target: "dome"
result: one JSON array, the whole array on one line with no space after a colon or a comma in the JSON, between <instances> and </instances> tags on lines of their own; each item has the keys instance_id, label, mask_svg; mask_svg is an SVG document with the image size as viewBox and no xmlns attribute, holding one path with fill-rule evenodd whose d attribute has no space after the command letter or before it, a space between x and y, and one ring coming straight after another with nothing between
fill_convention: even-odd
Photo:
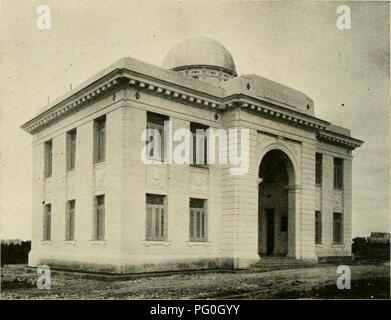
<instances>
[{"instance_id":1,"label":"dome","mask_svg":"<svg viewBox=\"0 0 391 320\"><path fill-rule=\"evenodd\" d=\"M234 61L230 53L222 44L215 40L207 38L194 38L192 39L187 39L174 46L166 56L163 62L163 68L177 71L198 67L210 67L227 73L233 76L237 75Z\"/></svg>"}]
</instances>

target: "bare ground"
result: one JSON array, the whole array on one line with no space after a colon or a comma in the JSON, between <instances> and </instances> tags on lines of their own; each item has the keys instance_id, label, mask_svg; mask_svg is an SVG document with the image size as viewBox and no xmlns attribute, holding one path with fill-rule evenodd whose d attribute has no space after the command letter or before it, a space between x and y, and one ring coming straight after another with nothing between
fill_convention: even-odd
<instances>
[{"instance_id":1,"label":"bare ground","mask_svg":"<svg viewBox=\"0 0 391 320\"><path fill-rule=\"evenodd\" d=\"M162 277L142 278L134 280L111 282L77 278L73 275L53 274L51 278L51 290L39 290L36 286L37 274L17 271L9 265L2 269L2 290L1 295L2 299L222 299L232 298L241 299L269 299L273 298L286 299L326 298L349 299L390 299L390 262L384 262L350 265L352 278L350 290L340 290L336 288L337 272L337 266L331 265L321 265L309 268L270 271L266 272L207 273L203 274L178 274Z\"/></svg>"}]
</instances>

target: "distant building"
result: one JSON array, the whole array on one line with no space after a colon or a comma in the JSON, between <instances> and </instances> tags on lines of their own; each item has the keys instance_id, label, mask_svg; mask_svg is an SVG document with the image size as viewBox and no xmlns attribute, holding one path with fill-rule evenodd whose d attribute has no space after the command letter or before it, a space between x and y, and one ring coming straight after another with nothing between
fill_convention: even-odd
<instances>
[{"instance_id":1,"label":"distant building","mask_svg":"<svg viewBox=\"0 0 391 320\"><path fill-rule=\"evenodd\" d=\"M390 233L376 232L372 232L370 235L370 237L368 239L369 242L374 243L389 243L390 241Z\"/></svg>"},{"instance_id":2,"label":"distant building","mask_svg":"<svg viewBox=\"0 0 391 320\"><path fill-rule=\"evenodd\" d=\"M181 42L168 53L162 68L129 58L123 58L43 109L21 127L33 135L33 212L32 249L29 256L29 265L46 264L66 268L120 272L129 272L220 267L245 267L269 255L314 261L320 256L351 256L352 184L352 151L363 142L350 136L350 131L315 117L314 102L303 93L254 74L238 76L233 58L227 49L216 41L208 39L193 39ZM147 157L160 163L148 165L142 160L141 153L146 144L141 137L146 128L165 133L165 120L171 120L173 131L187 127L195 138L197 129L246 129L250 133L246 150L249 154L249 170L241 175L233 175L230 170L234 165L215 163L194 164L192 157L189 164L168 164L166 156L149 149ZM158 143L166 150L166 138ZM181 143L173 141L175 148ZM205 156L207 148L200 151Z\"/></svg>"}]
</instances>

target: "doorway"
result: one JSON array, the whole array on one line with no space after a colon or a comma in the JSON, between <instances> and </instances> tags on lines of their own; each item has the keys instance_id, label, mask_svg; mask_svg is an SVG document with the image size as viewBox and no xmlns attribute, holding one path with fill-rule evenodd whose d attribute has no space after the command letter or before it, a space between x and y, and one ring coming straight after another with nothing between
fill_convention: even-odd
<instances>
[{"instance_id":1,"label":"doorway","mask_svg":"<svg viewBox=\"0 0 391 320\"><path fill-rule=\"evenodd\" d=\"M288 256L288 247L292 256L294 253L294 231L292 234L289 230L294 230L294 219L295 211L294 200L288 190L290 185L295 183L295 177L293 165L289 157L282 150L274 149L265 154L260 164L259 169L258 202L258 255ZM292 238L288 239L291 233Z\"/></svg>"}]
</instances>

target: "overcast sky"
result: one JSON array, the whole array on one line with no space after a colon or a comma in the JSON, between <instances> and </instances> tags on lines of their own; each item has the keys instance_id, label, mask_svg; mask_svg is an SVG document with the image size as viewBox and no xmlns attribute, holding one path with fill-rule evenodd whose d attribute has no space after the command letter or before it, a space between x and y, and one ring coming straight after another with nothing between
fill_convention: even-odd
<instances>
[{"instance_id":1,"label":"overcast sky","mask_svg":"<svg viewBox=\"0 0 391 320\"><path fill-rule=\"evenodd\" d=\"M204 36L216 39L229 49L235 61L239 74L254 73L302 91L314 100L316 116L351 129L352 136L366 142L362 147L354 151L353 172L353 236L367 235L372 231L390 231L389 218L389 186L390 180L389 151L389 8L387 2L260 2L130 1L111 0L23 1L2 0L2 37L2 163L1 238L31 238L31 181L32 165L31 136L20 129L20 125L31 118L39 108L69 90L70 82L74 87L120 58L127 56L160 66L165 55L176 42L187 37ZM36 8L44 3L51 8L52 30L39 31L36 26ZM337 8L341 4L348 4L352 15L351 30L338 30L336 26Z\"/></svg>"}]
</instances>

